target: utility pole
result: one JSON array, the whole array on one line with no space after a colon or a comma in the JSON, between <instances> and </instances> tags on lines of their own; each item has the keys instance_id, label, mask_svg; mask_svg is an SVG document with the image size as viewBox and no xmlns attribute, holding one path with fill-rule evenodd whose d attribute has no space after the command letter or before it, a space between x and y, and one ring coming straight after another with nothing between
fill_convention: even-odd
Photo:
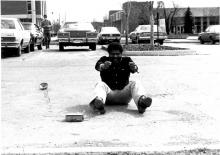
<instances>
[{"instance_id":1,"label":"utility pole","mask_svg":"<svg viewBox=\"0 0 220 155\"><path fill-rule=\"evenodd\" d=\"M153 5L154 1L147 1L146 4L147 2L147 6L150 13L150 22L151 28L150 43L151 44L153 51L154 49L154 20L153 9Z\"/></svg>"},{"instance_id":2,"label":"utility pole","mask_svg":"<svg viewBox=\"0 0 220 155\"><path fill-rule=\"evenodd\" d=\"M36 9L35 0L32 0L31 3L31 7L32 13L31 11L32 15L32 21L35 25L36 23Z\"/></svg>"}]
</instances>

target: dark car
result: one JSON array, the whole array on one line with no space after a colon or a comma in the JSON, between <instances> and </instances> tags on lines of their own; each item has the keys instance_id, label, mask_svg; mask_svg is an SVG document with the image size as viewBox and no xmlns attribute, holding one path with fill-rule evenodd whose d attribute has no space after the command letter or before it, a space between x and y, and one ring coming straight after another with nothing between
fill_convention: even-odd
<instances>
[{"instance_id":1,"label":"dark car","mask_svg":"<svg viewBox=\"0 0 220 155\"><path fill-rule=\"evenodd\" d=\"M74 22L65 22L64 24L57 34L58 39L59 43L59 50L62 51L64 50L64 46L89 46L89 49L94 50L96 50L97 36L97 34L92 24L91 23L83 22L76 22L72 21Z\"/></svg>"},{"instance_id":2,"label":"dark car","mask_svg":"<svg viewBox=\"0 0 220 155\"><path fill-rule=\"evenodd\" d=\"M219 42L220 34L220 25L210 25L205 31L205 32L200 33L198 37L198 40L200 40L200 43L203 44L206 42L211 42L212 44L216 44L214 43Z\"/></svg>"},{"instance_id":3,"label":"dark car","mask_svg":"<svg viewBox=\"0 0 220 155\"><path fill-rule=\"evenodd\" d=\"M34 51L35 46L37 46L38 50L41 50L42 49L43 39L43 33L39 26L33 23L29 22L23 22L22 24L25 30L26 30L30 31L31 35L31 39L30 50L33 51Z\"/></svg>"}]
</instances>

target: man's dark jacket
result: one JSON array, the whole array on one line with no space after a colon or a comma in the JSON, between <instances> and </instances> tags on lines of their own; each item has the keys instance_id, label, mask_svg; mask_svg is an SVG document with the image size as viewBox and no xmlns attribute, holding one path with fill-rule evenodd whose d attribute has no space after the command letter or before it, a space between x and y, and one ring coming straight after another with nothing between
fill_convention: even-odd
<instances>
[{"instance_id":1,"label":"man's dark jacket","mask_svg":"<svg viewBox=\"0 0 220 155\"><path fill-rule=\"evenodd\" d=\"M130 73L132 72L129 65L129 62L133 62L131 58L129 57L121 57L121 58L120 62L116 64L117 63L112 63L110 67L108 69L100 71L101 80L107 84L110 88L110 89L115 90L122 90L129 82ZM106 61L110 61L111 63L110 57L102 56L97 62L95 66L95 69L98 70L99 66Z\"/></svg>"}]
</instances>

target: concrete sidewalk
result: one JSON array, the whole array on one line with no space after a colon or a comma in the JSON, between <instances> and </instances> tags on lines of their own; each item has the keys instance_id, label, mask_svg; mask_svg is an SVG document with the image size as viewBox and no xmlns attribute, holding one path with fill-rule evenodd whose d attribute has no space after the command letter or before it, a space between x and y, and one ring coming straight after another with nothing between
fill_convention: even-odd
<instances>
[{"instance_id":1,"label":"concrete sidewalk","mask_svg":"<svg viewBox=\"0 0 220 155\"><path fill-rule=\"evenodd\" d=\"M57 154L70 155L104 154L109 155L154 155L193 155L220 154L220 118L219 114L220 104L219 92L220 78L220 71L217 66L220 66L219 55L195 55L158 57L152 56L133 56L132 58L139 67L139 74L132 74L131 79L142 81L142 85L146 89L146 93L154 99L152 105L142 116L138 113L137 108L132 100L128 106L106 106L106 115L99 115L93 112L89 107L89 102L93 97L94 85L100 80L99 72L95 71L94 66L98 59L107 53L102 50L91 51L85 48L80 50L73 49L60 52L56 46L52 46L50 50L31 52L20 57L15 57L2 59L2 70L1 89L2 93L1 114L2 118L1 123L1 153L8 155L14 154L39 155ZM76 122L70 123L65 121L65 114L82 112L86 119L82 122ZM48 91L43 91L39 89L39 84L43 82L48 82ZM212 47L217 52L218 45ZM205 47L210 48L207 44L201 47Z\"/></svg>"}]
</instances>

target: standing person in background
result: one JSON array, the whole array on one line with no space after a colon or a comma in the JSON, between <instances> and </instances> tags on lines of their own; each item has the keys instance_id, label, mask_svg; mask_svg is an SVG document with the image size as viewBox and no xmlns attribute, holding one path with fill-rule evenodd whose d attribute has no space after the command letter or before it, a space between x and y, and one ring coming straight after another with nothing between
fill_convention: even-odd
<instances>
[{"instance_id":1,"label":"standing person in background","mask_svg":"<svg viewBox=\"0 0 220 155\"><path fill-rule=\"evenodd\" d=\"M101 81L97 83L94 90L95 94L94 99L90 102L90 106L96 111L100 111L100 115L105 113L104 105L126 105L133 99L137 107L139 113L143 114L146 108L151 106L152 99L145 95L145 90L141 84L133 80L129 80L130 73L134 73L138 72L138 67L133 61L130 57L126 57L122 56L123 49L120 43L111 43L108 47L108 52L109 56L104 56L99 59L95 65L95 69L100 72Z\"/></svg>"},{"instance_id":2,"label":"standing person in background","mask_svg":"<svg viewBox=\"0 0 220 155\"><path fill-rule=\"evenodd\" d=\"M52 26L50 21L47 19L47 15L44 15L44 18L42 22L41 21L41 26L43 29L44 38L44 42L46 45L46 49L48 49L50 44L51 38L51 30Z\"/></svg>"}]
</instances>

